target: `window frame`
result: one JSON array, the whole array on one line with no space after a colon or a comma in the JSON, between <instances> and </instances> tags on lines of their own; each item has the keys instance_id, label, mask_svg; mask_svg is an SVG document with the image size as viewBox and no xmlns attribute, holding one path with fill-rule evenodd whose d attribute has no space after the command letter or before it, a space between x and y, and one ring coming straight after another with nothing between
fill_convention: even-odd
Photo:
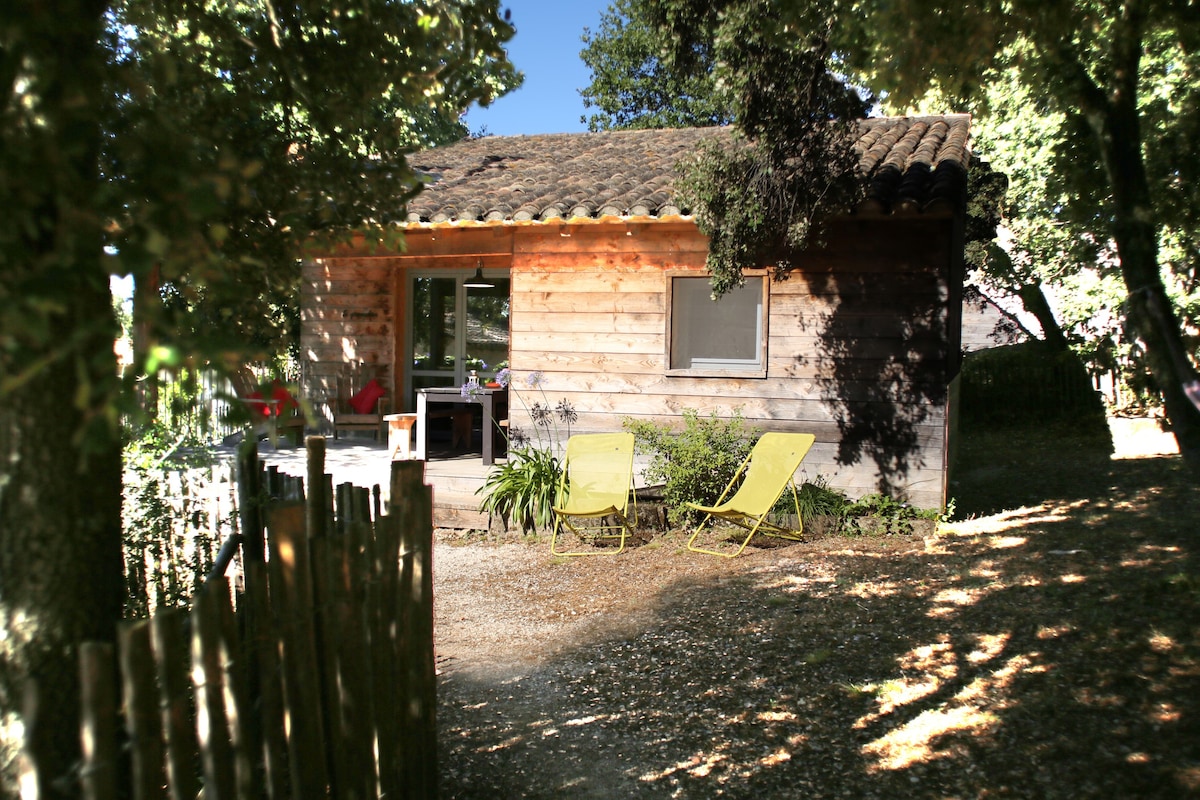
<instances>
[{"instance_id":1,"label":"window frame","mask_svg":"<svg viewBox=\"0 0 1200 800\"><path fill-rule=\"evenodd\" d=\"M666 335L665 364L665 375L672 377L701 377L751 379L766 379L768 372L768 353L770 306L770 280L766 270L748 270L745 274L747 285L755 279L761 283L761 331L758 344L759 361L757 366L744 368L692 367L673 367L675 298L675 279L699 279L709 282L710 276L706 273L679 270L665 272Z\"/></svg>"}]
</instances>

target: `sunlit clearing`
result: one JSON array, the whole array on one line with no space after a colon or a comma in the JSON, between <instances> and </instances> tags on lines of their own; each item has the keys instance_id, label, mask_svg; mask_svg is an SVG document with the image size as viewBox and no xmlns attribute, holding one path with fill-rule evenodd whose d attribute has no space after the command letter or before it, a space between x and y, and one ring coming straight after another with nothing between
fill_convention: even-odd
<instances>
[{"instance_id":1,"label":"sunlit clearing","mask_svg":"<svg viewBox=\"0 0 1200 800\"><path fill-rule=\"evenodd\" d=\"M1030 525L1045 522L1062 521L1062 515L1053 513L1045 504L1033 507L1024 507L981 518L961 521L939 526L939 534L969 536L994 533L1026 527Z\"/></svg>"},{"instance_id":2,"label":"sunlit clearing","mask_svg":"<svg viewBox=\"0 0 1200 800\"><path fill-rule=\"evenodd\" d=\"M590 724L597 721L599 718L595 716L588 716L565 721L564 726L580 726Z\"/></svg>"},{"instance_id":3,"label":"sunlit clearing","mask_svg":"<svg viewBox=\"0 0 1200 800\"><path fill-rule=\"evenodd\" d=\"M1074 626L1069 624L1062 624L1055 626L1044 626L1039 629L1036 635L1038 639L1044 640L1057 638L1067 634L1074 630Z\"/></svg>"},{"instance_id":4,"label":"sunlit clearing","mask_svg":"<svg viewBox=\"0 0 1200 800\"><path fill-rule=\"evenodd\" d=\"M928 616L935 618L946 616L965 606L973 605L999 587L993 586L991 587L980 587L969 589L956 587L943 590L937 593L930 602L935 605L927 612Z\"/></svg>"},{"instance_id":5,"label":"sunlit clearing","mask_svg":"<svg viewBox=\"0 0 1200 800\"><path fill-rule=\"evenodd\" d=\"M1182 718L1182 713L1174 704L1164 701L1155 705L1148 715L1149 719L1154 722L1160 724L1166 724L1179 722Z\"/></svg>"},{"instance_id":6,"label":"sunlit clearing","mask_svg":"<svg viewBox=\"0 0 1200 800\"><path fill-rule=\"evenodd\" d=\"M1073 573L1068 573L1059 577L1060 582L1067 584L1081 583L1086 582L1087 578L1081 575Z\"/></svg>"},{"instance_id":7,"label":"sunlit clearing","mask_svg":"<svg viewBox=\"0 0 1200 800\"><path fill-rule=\"evenodd\" d=\"M766 712L758 712L757 717L758 721L765 722L771 722L794 721L799 718L793 713L781 711L770 711Z\"/></svg>"},{"instance_id":8,"label":"sunlit clearing","mask_svg":"<svg viewBox=\"0 0 1200 800\"><path fill-rule=\"evenodd\" d=\"M880 718L889 714L906 705L917 701L934 693L943 685L943 681L935 676L924 676L920 678L905 678L888 681L880 686L874 687L878 710L859 719L853 726L857 729L863 729L868 727Z\"/></svg>"},{"instance_id":9,"label":"sunlit clearing","mask_svg":"<svg viewBox=\"0 0 1200 800\"><path fill-rule=\"evenodd\" d=\"M726 760L726 756L719 753L711 754L697 754L686 760L678 762L657 773L646 773L638 777L641 782L654 782L670 776L675 773L683 771L694 777L706 777L711 773L714 766Z\"/></svg>"},{"instance_id":10,"label":"sunlit clearing","mask_svg":"<svg viewBox=\"0 0 1200 800\"><path fill-rule=\"evenodd\" d=\"M919 670L925 672L931 672L944 679L949 679L957 675L956 658L951 645L947 642L941 642L915 648L898 658L898 665L903 670Z\"/></svg>"},{"instance_id":11,"label":"sunlit clearing","mask_svg":"<svg viewBox=\"0 0 1200 800\"><path fill-rule=\"evenodd\" d=\"M1027 541L1027 537L1011 536L995 536L989 538L989 546L993 548L1002 549L1006 549L1018 547L1025 545Z\"/></svg>"},{"instance_id":12,"label":"sunlit clearing","mask_svg":"<svg viewBox=\"0 0 1200 800\"><path fill-rule=\"evenodd\" d=\"M831 577L813 577L793 575L787 575L778 580L764 582L757 588L766 589L780 589L785 593L793 594L806 591L815 584L823 586L834 583L835 579Z\"/></svg>"},{"instance_id":13,"label":"sunlit clearing","mask_svg":"<svg viewBox=\"0 0 1200 800\"><path fill-rule=\"evenodd\" d=\"M791 760L791 754L785 750L781 749L766 756L759 760L759 765L766 767L776 766L780 764Z\"/></svg>"},{"instance_id":14,"label":"sunlit clearing","mask_svg":"<svg viewBox=\"0 0 1200 800\"><path fill-rule=\"evenodd\" d=\"M1157 653L1164 654L1169 653L1177 647L1176 642L1168 635L1154 629L1148 638L1148 642L1152 650Z\"/></svg>"},{"instance_id":15,"label":"sunlit clearing","mask_svg":"<svg viewBox=\"0 0 1200 800\"><path fill-rule=\"evenodd\" d=\"M954 709L937 709L924 712L908 723L894 730L863 748L865 754L875 759L875 763L870 767L871 771L904 769L916 764L946 757L952 753L934 750L936 739L952 733L981 733L992 727L997 721L996 715L968 706L962 706Z\"/></svg>"},{"instance_id":16,"label":"sunlit clearing","mask_svg":"<svg viewBox=\"0 0 1200 800\"><path fill-rule=\"evenodd\" d=\"M993 709L1003 709L1009 705L1008 692L1019 674L1031 672L1045 672L1044 668L1034 664L1030 656L1020 655L1010 659L989 675L980 676L939 708L930 709L865 746L862 752L875 759L872 771L904 769L913 765L955 755L949 748L937 749L942 737L954 734L977 735L987 732L1000 722ZM1006 635L978 638L987 640L985 646L995 648ZM898 693L891 698L893 705L898 698ZM883 715L873 714L876 720Z\"/></svg>"},{"instance_id":17,"label":"sunlit clearing","mask_svg":"<svg viewBox=\"0 0 1200 800\"><path fill-rule=\"evenodd\" d=\"M1011 638L1011 633L1006 632L999 634L975 634L976 649L967 655L968 660L976 664L985 662L998 656Z\"/></svg>"},{"instance_id":18,"label":"sunlit clearing","mask_svg":"<svg viewBox=\"0 0 1200 800\"><path fill-rule=\"evenodd\" d=\"M858 584L848 591L848 595L866 599L873 598L883 598L893 596L899 594L903 588L901 584L894 582L864 582Z\"/></svg>"},{"instance_id":19,"label":"sunlit clearing","mask_svg":"<svg viewBox=\"0 0 1200 800\"><path fill-rule=\"evenodd\" d=\"M509 738L499 743L483 749L479 752L496 752L516 745L524 741L524 736L517 735Z\"/></svg>"}]
</instances>

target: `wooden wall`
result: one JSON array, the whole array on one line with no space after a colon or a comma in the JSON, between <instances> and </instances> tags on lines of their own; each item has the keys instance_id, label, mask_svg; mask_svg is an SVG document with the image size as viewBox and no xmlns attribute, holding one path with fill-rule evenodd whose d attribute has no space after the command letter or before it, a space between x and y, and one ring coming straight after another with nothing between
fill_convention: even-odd
<instances>
[{"instance_id":1,"label":"wooden wall","mask_svg":"<svg viewBox=\"0 0 1200 800\"><path fill-rule=\"evenodd\" d=\"M396 319L393 306L392 268L388 260L361 256L305 262L302 269L301 352L303 393L328 425L332 425L332 407L338 392L338 376L350 369L357 369L378 379L394 397L392 386Z\"/></svg>"},{"instance_id":2,"label":"wooden wall","mask_svg":"<svg viewBox=\"0 0 1200 800\"><path fill-rule=\"evenodd\" d=\"M667 274L703 273L707 242L691 224L575 226L570 232L517 229L513 249L512 364L520 397L514 400L511 425L530 431L532 422L522 411L538 401L553 407L565 399L578 415L573 432L619 430L624 416L675 424L685 408L728 416L738 407L749 422L762 429L813 432L819 441L803 464L808 479L820 475L855 497L884 488L924 507L939 507L944 503L947 394L951 365L949 259L948 222L848 221L837 228L826 250L812 253L787 281L771 283L767 378L742 379L666 376ZM541 387L526 389L522 379L533 370L545 375Z\"/></svg>"},{"instance_id":3,"label":"wooden wall","mask_svg":"<svg viewBox=\"0 0 1200 800\"><path fill-rule=\"evenodd\" d=\"M886 218L844 220L831 232L826 249L811 252L786 282L771 282L767 377L739 379L666 375L668 274L703 274L707 240L688 222L524 225L427 230L410 235L406 255L329 259L305 268L312 299L305 302L303 347L318 377L336 368L327 361L354 357L383 367L390 381L400 386L403 320L392 320L393 309L403 309L403 270L410 266L464 266L460 258L483 256L488 267L509 259L512 279L511 366L515 377L511 426L533 432L528 410L535 402L555 406L566 400L578 415L570 432L621 430L623 417L677 423L684 409L729 416L738 407L750 423L762 429L814 432L818 442L804 463L805 478L822 477L854 497L882 489L926 508L945 503L948 387L957 363L960 304L950 219ZM344 311L378 309L380 317L360 320ZM541 372L542 385L532 389L524 381L531 372Z\"/></svg>"}]
</instances>

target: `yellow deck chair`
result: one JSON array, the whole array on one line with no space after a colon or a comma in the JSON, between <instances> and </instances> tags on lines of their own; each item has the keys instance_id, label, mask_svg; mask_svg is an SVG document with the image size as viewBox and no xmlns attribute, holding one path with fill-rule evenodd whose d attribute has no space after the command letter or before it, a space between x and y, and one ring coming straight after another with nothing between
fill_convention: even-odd
<instances>
[{"instance_id":1,"label":"yellow deck chair","mask_svg":"<svg viewBox=\"0 0 1200 800\"><path fill-rule=\"evenodd\" d=\"M794 474L815 441L815 435L769 432L762 435L714 506L686 503L706 515L688 541L688 550L734 558L743 551L755 533L800 541L802 529ZM735 552L727 552L695 546L695 541L709 521L716 519L728 522L749 531ZM767 515L786 489L791 487L797 522L795 531L767 521ZM731 498L725 499L740 479L741 483Z\"/></svg>"},{"instance_id":2,"label":"yellow deck chair","mask_svg":"<svg viewBox=\"0 0 1200 800\"><path fill-rule=\"evenodd\" d=\"M558 556L613 555L622 552L636 522L636 496L633 490L633 471L634 437L632 433L602 433L598 434L577 434L568 439L562 475L558 489L557 503L553 508L555 522L551 545L551 553ZM617 550L559 551L557 542L562 525L583 538L607 539L620 538ZM616 524L576 527L571 518L593 519L613 516ZM633 514L630 520L625 513L633 495Z\"/></svg>"}]
</instances>

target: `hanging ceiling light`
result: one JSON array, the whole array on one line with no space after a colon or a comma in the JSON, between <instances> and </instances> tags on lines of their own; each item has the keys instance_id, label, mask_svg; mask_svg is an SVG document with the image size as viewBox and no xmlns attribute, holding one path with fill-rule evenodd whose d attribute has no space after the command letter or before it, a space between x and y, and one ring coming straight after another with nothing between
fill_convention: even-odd
<instances>
[{"instance_id":1,"label":"hanging ceiling light","mask_svg":"<svg viewBox=\"0 0 1200 800\"><path fill-rule=\"evenodd\" d=\"M482 259L478 259L477 269L475 275L465 281L463 285L467 288L494 288L494 284L485 279L482 273Z\"/></svg>"}]
</instances>

